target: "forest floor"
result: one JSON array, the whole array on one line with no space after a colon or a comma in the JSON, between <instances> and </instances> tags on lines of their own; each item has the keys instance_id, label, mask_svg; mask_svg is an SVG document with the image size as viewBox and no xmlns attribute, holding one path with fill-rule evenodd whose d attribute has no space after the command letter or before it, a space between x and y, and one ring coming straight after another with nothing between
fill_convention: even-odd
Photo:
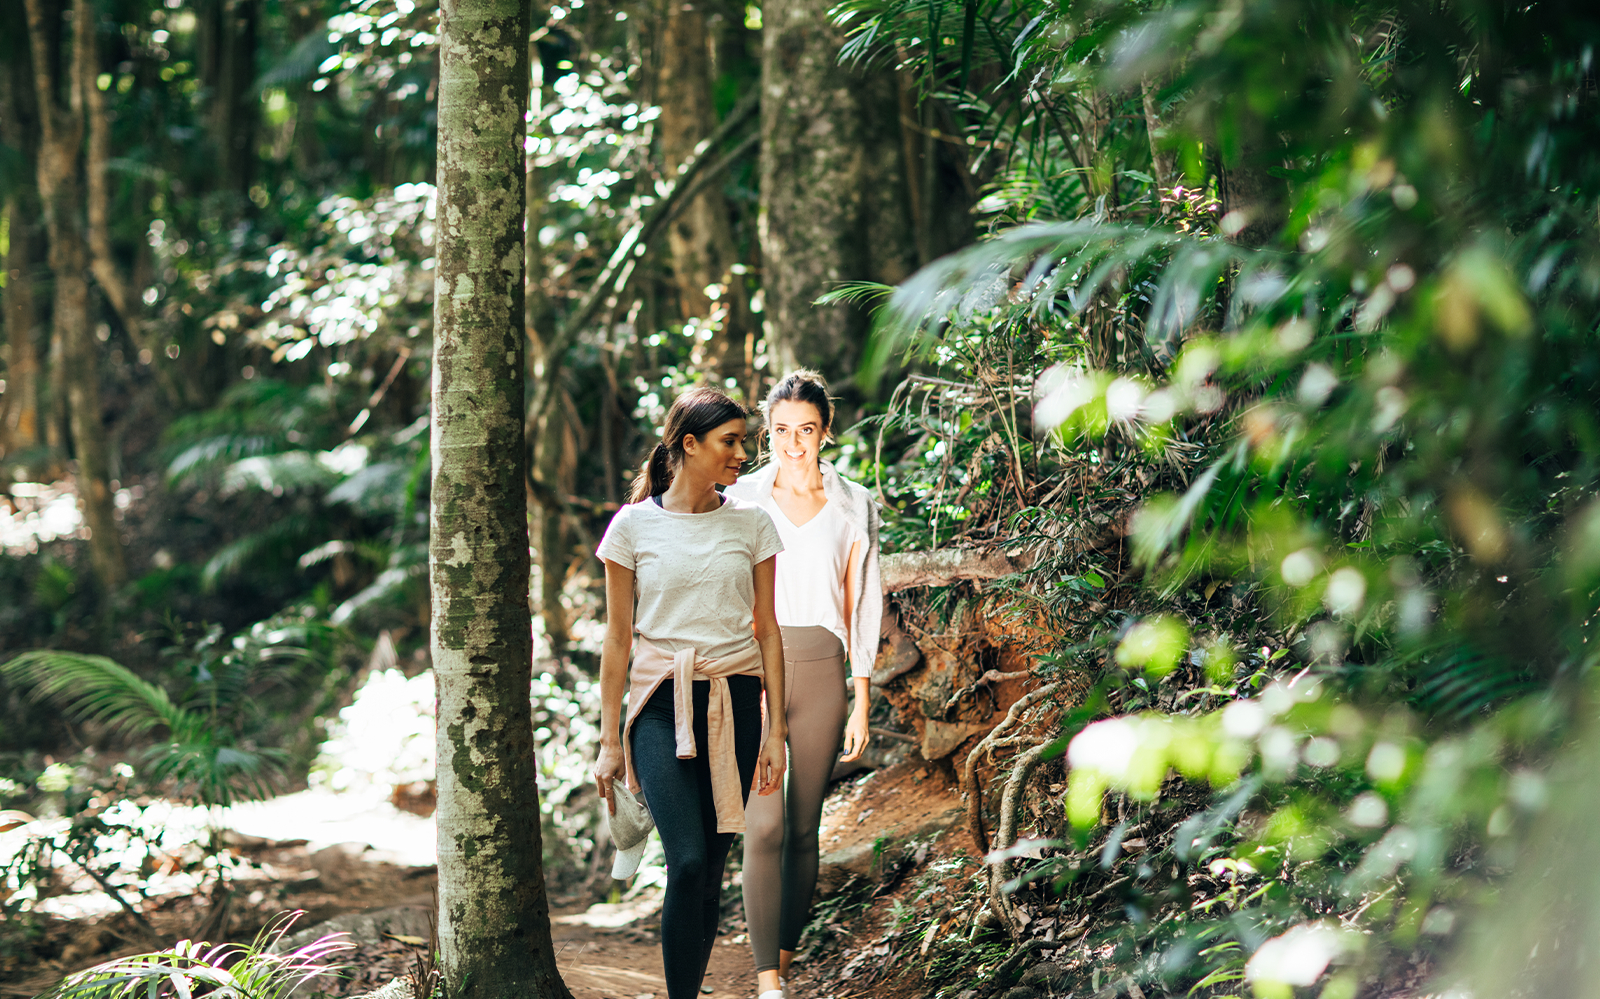
<instances>
[{"instance_id":1,"label":"forest floor","mask_svg":"<svg viewBox=\"0 0 1600 999\"><path fill-rule=\"evenodd\" d=\"M963 935L978 909L982 868L974 859L952 773L914 757L898 764L838 781L824 809L820 893L791 986L791 995L819 999L913 999L940 994L1030 999L1102 994L1101 978L1116 966L1109 949L1089 943L1065 949L1011 985L980 987L980 967L991 967L1013 950L1001 931ZM330 933L345 932L352 944L342 976L318 979L297 995L360 996L405 976L426 977L434 928L436 869L421 853L432 820L361 801L339 813L330 803L288 796L239 816L239 825L262 830L292 824L326 835L351 835L343 841L269 838L234 831L229 838L240 873L228 902L227 938L248 939L284 911L303 910L286 942L296 947ZM551 912L558 969L575 999L665 999L659 939L660 888L650 886L616 903L567 902ZM68 973L120 956L198 936L220 916L205 896L175 891L152 900L145 913L157 936L142 936L125 912L50 919L33 946L32 960L0 962L0 999L23 999L43 993ZM740 901L736 850L724 899L722 928L702 992L711 999L754 999L756 989ZM1360 991L1364 999L1410 999L1427 995L1427 964L1390 968Z\"/></svg>"},{"instance_id":2,"label":"forest floor","mask_svg":"<svg viewBox=\"0 0 1600 999\"><path fill-rule=\"evenodd\" d=\"M343 977L316 980L310 988L333 998L360 995L407 974L426 974L434 916L437 869L422 856L432 820L368 802L346 803L342 810L310 791L237 814L244 831L229 831L230 853L238 863L234 890L227 900L227 938L247 939L285 911L303 910L285 941L294 947L333 932L346 932L354 948L340 959L348 966ZM811 960L796 968L795 994L842 999L920 995L922 990L888 989L882 980L891 963L875 959L895 896L912 888L893 877L881 880L886 844L926 836L955 817L956 798L941 773L925 764L903 764L840 781L828 803L822 836L825 892L851 905L819 903L819 926L806 941ZM557 905L551 915L559 972L576 999L665 999L659 940L660 888L648 888L625 902ZM175 891L154 898L143 910L156 935L144 935L126 913L82 910L78 918L55 917L45 921L27 957L0 964L0 999L36 997L70 973L112 958L165 946L216 927L220 916L205 895ZM735 855L730 861L733 882L725 892L723 929L702 992L713 999L746 999L757 994L744 924ZM271 838L253 834L290 828L311 833L315 838ZM864 901L860 888L869 877L879 890Z\"/></svg>"}]
</instances>

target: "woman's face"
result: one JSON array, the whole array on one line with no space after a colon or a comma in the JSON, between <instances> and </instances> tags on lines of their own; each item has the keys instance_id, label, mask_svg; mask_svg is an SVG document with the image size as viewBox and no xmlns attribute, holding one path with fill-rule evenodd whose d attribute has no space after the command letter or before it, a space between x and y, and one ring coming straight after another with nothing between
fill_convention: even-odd
<instances>
[{"instance_id":1,"label":"woman's face","mask_svg":"<svg viewBox=\"0 0 1600 999\"><path fill-rule=\"evenodd\" d=\"M817 406L809 402L794 400L783 400L772 405L768 412L771 449L781 467L799 471L812 469L817 465L822 443L826 430Z\"/></svg>"},{"instance_id":2,"label":"woman's face","mask_svg":"<svg viewBox=\"0 0 1600 999\"><path fill-rule=\"evenodd\" d=\"M743 417L727 421L699 438L692 435L684 435L684 467L695 477L726 486L734 484L746 459L744 448L747 424Z\"/></svg>"}]
</instances>

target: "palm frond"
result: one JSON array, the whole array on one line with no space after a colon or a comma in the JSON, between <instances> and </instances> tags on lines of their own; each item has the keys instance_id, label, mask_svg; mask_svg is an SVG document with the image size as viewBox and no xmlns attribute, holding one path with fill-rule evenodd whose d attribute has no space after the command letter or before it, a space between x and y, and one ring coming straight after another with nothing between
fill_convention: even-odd
<instances>
[{"instance_id":1,"label":"palm frond","mask_svg":"<svg viewBox=\"0 0 1600 999\"><path fill-rule=\"evenodd\" d=\"M227 495L251 489L277 494L300 491L329 488L339 481L340 475L317 458L316 454L302 450L295 450L244 458L229 466L223 475L222 494Z\"/></svg>"},{"instance_id":2,"label":"palm frond","mask_svg":"<svg viewBox=\"0 0 1600 999\"><path fill-rule=\"evenodd\" d=\"M180 795L210 806L225 807L240 799L255 800L271 797L274 792L270 779L281 774L289 761L289 753L275 748L248 748L216 742L209 731L187 731L183 740L153 745L144 752L145 778L155 783L172 782Z\"/></svg>"},{"instance_id":3,"label":"palm frond","mask_svg":"<svg viewBox=\"0 0 1600 999\"><path fill-rule=\"evenodd\" d=\"M851 281L840 283L833 289L820 296L813 304L826 305L841 303L854 304L867 304L879 302L891 296L894 292L894 286L871 281Z\"/></svg>"},{"instance_id":4,"label":"palm frond","mask_svg":"<svg viewBox=\"0 0 1600 999\"><path fill-rule=\"evenodd\" d=\"M318 525L303 517L286 517L259 531L243 536L226 545L208 560L202 571L201 579L203 587L210 590L223 580L227 579L270 556L283 563L293 563L296 558L295 551L303 548L305 538L317 529Z\"/></svg>"},{"instance_id":5,"label":"palm frond","mask_svg":"<svg viewBox=\"0 0 1600 999\"><path fill-rule=\"evenodd\" d=\"M175 732L192 725L195 720L173 703L165 689L141 678L114 661L101 656L50 650L37 650L21 654L0 666L0 676L24 689L33 698L55 704L76 719L101 723L120 734L141 735L162 727Z\"/></svg>"}]
</instances>

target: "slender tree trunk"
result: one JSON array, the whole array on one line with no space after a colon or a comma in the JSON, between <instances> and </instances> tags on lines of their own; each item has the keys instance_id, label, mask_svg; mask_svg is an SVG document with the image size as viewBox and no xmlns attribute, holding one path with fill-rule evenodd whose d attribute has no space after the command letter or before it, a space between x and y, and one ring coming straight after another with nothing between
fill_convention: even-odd
<instances>
[{"instance_id":1,"label":"slender tree trunk","mask_svg":"<svg viewBox=\"0 0 1600 999\"><path fill-rule=\"evenodd\" d=\"M216 188L245 194L253 180L256 155L254 143L260 103L250 97L256 74L257 29L260 18L260 0L202 0L199 11L199 75L208 92L209 131L217 147Z\"/></svg>"},{"instance_id":2,"label":"slender tree trunk","mask_svg":"<svg viewBox=\"0 0 1600 999\"><path fill-rule=\"evenodd\" d=\"M1288 208L1288 189L1284 179L1271 173L1272 158L1266 154L1277 145L1271 137L1258 137L1243 145L1234 157L1219 156L1217 169L1219 198L1224 231L1233 241L1245 246L1260 248L1275 238L1286 221Z\"/></svg>"},{"instance_id":3,"label":"slender tree trunk","mask_svg":"<svg viewBox=\"0 0 1600 999\"><path fill-rule=\"evenodd\" d=\"M83 61L87 58L87 38L94 29L92 6L84 0L74 9L74 64L65 72L69 98L64 106L60 98L58 80L49 70L53 64L47 20L57 9L45 0L26 0L42 132L37 181L50 242L49 260L55 283L53 318L55 336L59 338L62 380L77 463L76 482L90 536L90 552L98 581L108 593L121 585L126 576L125 557L116 525L109 481L109 450L99 393L98 348L90 330L87 252L78 213L84 201L78 158L84 135Z\"/></svg>"},{"instance_id":4,"label":"slender tree trunk","mask_svg":"<svg viewBox=\"0 0 1600 999\"><path fill-rule=\"evenodd\" d=\"M816 298L847 280L874 279L894 283L909 275L916 263L915 227L908 211L904 149L900 134L899 98L889 71L860 72L836 62L843 34L827 21L828 0L771 0L762 7L764 26L762 74L761 237L767 340L781 370L808 365L837 380L854 373L868 327L867 313L842 306L814 308Z\"/></svg>"},{"instance_id":5,"label":"slender tree trunk","mask_svg":"<svg viewBox=\"0 0 1600 999\"><path fill-rule=\"evenodd\" d=\"M731 270L739 261L731 223L731 209L719 183L707 187L683 212L667 232L681 314L684 319L720 316L722 329L714 338L697 345L696 365L728 377L738 377L743 367L743 347L752 322L744 281ZM715 127L717 118L712 91L712 41L702 3L664 0L659 4L656 97L662 113L656 126L667 176L671 178ZM707 290L719 286L716 299Z\"/></svg>"},{"instance_id":6,"label":"slender tree trunk","mask_svg":"<svg viewBox=\"0 0 1600 999\"><path fill-rule=\"evenodd\" d=\"M78 62L84 99L87 134L85 173L86 183L87 246L92 274L106 301L141 357L147 352L152 359L150 366L169 404L180 405L184 396L165 357L151 341L144 326L141 305L114 254L110 236L111 196L108 167L111 156L110 115L106 94L97 86L100 67L94 33L90 31L80 37L79 43L86 47Z\"/></svg>"},{"instance_id":7,"label":"slender tree trunk","mask_svg":"<svg viewBox=\"0 0 1600 999\"><path fill-rule=\"evenodd\" d=\"M559 502L543 506L538 517L541 571L540 588L540 607L546 635L552 654L559 655L566 651L569 641L568 623L561 597L569 554L568 534L565 521L565 512ZM570 437L566 425L568 406L567 393L562 389L547 410L540 432L539 467L540 478L547 488L564 497L571 491L564 467L568 464Z\"/></svg>"},{"instance_id":8,"label":"slender tree trunk","mask_svg":"<svg viewBox=\"0 0 1600 999\"><path fill-rule=\"evenodd\" d=\"M1149 79L1142 81L1141 89L1142 105L1152 160L1152 175L1159 191L1169 190L1176 182L1176 166L1174 152L1165 145L1166 129L1160 113L1159 100L1159 84Z\"/></svg>"},{"instance_id":9,"label":"slender tree trunk","mask_svg":"<svg viewBox=\"0 0 1600 999\"><path fill-rule=\"evenodd\" d=\"M437 269L431 439L432 481L430 525L431 645L437 681L439 912L440 962L451 999L569 997L556 968L541 860L542 850L530 706L531 643L524 437L524 176L521 150L527 91L530 10L526 0L445 0L440 11Z\"/></svg>"},{"instance_id":10,"label":"slender tree trunk","mask_svg":"<svg viewBox=\"0 0 1600 999\"><path fill-rule=\"evenodd\" d=\"M3 266L7 279L3 295L7 388L0 406L0 447L10 454L36 446L42 442L38 385L40 367L37 337L39 318L34 289L41 255L40 214L36 188L27 178L17 177L5 203L8 244ZM37 156L39 126L31 57L27 37L10 36L4 44L4 67L0 71L0 139L28 163ZM14 23L26 20L22 0L5 0L0 3L0 17Z\"/></svg>"},{"instance_id":11,"label":"slender tree trunk","mask_svg":"<svg viewBox=\"0 0 1600 999\"><path fill-rule=\"evenodd\" d=\"M7 385L4 397L3 424L0 428L0 443L9 454L40 444L38 393L39 360L36 338L38 318L33 288L37 263L37 207L29 191L15 193L8 201L6 210L9 240L4 266L7 279L4 294L4 323L6 339Z\"/></svg>"},{"instance_id":12,"label":"slender tree trunk","mask_svg":"<svg viewBox=\"0 0 1600 999\"><path fill-rule=\"evenodd\" d=\"M559 359L542 357L543 345L552 341L556 332L557 316L545 284L547 277L543 250L537 237L544 224L548 195L548 171L538 166L532 153L526 158L526 291L525 320L531 345L529 369L531 377L541 377L543 364L559 363ZM531 509L531 522L538 541L537 549L541 580L539 602L545 634L553 654L565 652L568 634L565 611L560 599L568 548L566 526L560 504L546 501ZM542 420L527 419L524 430L530 433L528 456L548 490L565 491L550 473L564 462L566 441L560 425L564 411L559 398L547 406ZM532 121L540 121L544 103L553 93L545 86L542 65L537 56L537 45L530 40L528 52L530 66L529 107Z\"/></svg>"}]
</instances>

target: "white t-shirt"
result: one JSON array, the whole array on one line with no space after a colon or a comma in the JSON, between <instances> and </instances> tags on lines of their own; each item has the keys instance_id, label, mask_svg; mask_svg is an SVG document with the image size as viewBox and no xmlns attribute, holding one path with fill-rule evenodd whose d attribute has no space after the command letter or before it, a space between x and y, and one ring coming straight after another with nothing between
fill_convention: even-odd
<instances>
[{"instance_id":1,"label":"white t-shirt","mask_svg":"<svg viewBox=\"0 0 1600 999\"><path fill-rule=\"evenodd\" d=\"M845 612L845 579L851 547L859 540L865 546L866 536L829 500L806 524L797 526L784 514L771 493L756 497L756 503L769 514L783 545L776 564L775 605L778 624L788 627L822 626L837 635L845 649L850 648Z\"/></svg>"},{"instance_id":2,"label":"white t-shirt","mask_svg":"<svg viewBox=\"0 0 1600 999\"><path fill-rule=\"evenodd\" d=\"M729 496L718 509L704 513L672 513L651 499L623 506L613 517L597 549L596 556L636 572L634 631L671 654L692 646L701 657L716 659L743 652L753 645L754 566L782 550L783 544L768 512L755 505Z\"/></svg>"}]
</instances>

